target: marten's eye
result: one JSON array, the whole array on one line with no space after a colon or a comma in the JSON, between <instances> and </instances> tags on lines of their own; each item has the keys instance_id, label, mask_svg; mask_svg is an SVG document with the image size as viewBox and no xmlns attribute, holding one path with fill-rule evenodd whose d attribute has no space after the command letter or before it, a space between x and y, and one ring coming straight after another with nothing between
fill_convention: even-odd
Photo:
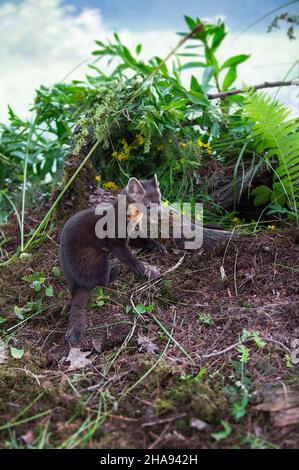
<instances>
[{"instance_id":1,"label":"marten's eye","mask_svg":"<svg viewBox=\"0 0 299 470\"><path fill-rule=\"evenodd\" d=\"M151 203L147 203L146 206L147 209L150 209L151 205Z\"/></svg>"}]
</instances>

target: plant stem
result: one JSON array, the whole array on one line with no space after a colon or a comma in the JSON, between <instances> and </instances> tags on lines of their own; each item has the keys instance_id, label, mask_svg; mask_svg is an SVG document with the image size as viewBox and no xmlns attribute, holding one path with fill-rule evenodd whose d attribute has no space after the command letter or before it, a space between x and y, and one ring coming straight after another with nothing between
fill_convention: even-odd
<instances>
[{"instance_id":1,"label":"plant stem","mask_svg":"<svg viewBox=\"0 0 299 470\"><path fill-rule=\"evenodd\" d=\"M42 228L46 226L54 210L65 193L76 177L86 163L89 159L100 142L100 140L97 140L87 155L78 167L72 176L64 187L59 195L56 199L51 207L29 240L23 248L21 246L21 251L23 252L27 250L33 241L40 232Z\"/></svg>"}]
</instances>

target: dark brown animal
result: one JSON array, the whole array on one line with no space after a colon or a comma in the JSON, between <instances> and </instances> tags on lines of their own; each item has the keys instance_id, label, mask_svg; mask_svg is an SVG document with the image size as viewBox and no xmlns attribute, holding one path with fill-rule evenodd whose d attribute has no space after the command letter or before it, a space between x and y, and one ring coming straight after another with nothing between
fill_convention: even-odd
<instances>
[{"instance_id":1,"label":"dark brown animal","mask_svg":"<svg viewBox=\"0 0 299 470\"><path fill-rule=\"evenodd\" d=\"M159 274L158 268L142 263L129 249L129 241L132 246L154 250L165 253L166 249L156 240L138 237L131 240L128 231L129 222L139 223L143 214L133 203L142 203L148 210L152 202L160 204L161 198L158 181L156 175L151 180L139 181L135 178L131 178L126 187L121 193L126 199L125 236L120 239L120 219L116 216L115 222L115 238L99 238L95 232L96 225L103 215L97 215L94 209L86 209L72 216L66 223L61 233L60 248L60 257L63 270L70 289L72 298L67 335L69 342L73 345L80 344L84 330L86 319L86 307L90 297L91 290L97 286L107 286L113 281L119 272L119 264L111 262L109 258L109 252L122 263L129 267L138 277L153 277ZM111 208L118 214L118 198Z\"/></svg>"}]
</instances>

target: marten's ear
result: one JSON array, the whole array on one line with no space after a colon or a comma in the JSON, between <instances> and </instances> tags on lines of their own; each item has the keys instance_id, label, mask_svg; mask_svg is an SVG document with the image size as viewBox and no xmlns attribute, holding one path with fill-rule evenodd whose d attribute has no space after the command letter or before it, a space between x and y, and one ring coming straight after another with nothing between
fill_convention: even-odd
<instances>
[{"instance_id":1,"label":"marten's ear","mask_svg":"<svg viewBox=\"0 0 299 470\"><path fill-rule=\"evenodd\" d=\"M159 187L159 183L156 173L152 179L153 182L156 187Z\"/></svg>"},{"instance_id":2,"label":"marten's ear","mask_svg":"<svg viewBox=\"0 0 299 470\"><path fill-rule=\"evenodd\" d=\"M139 181L134 177L131 177L129 181L126 188L126 191L129 196L130 197L134 200L136 201L140 201L144 196L145 194L145 190Z\"/></svg>"}]
</instances>

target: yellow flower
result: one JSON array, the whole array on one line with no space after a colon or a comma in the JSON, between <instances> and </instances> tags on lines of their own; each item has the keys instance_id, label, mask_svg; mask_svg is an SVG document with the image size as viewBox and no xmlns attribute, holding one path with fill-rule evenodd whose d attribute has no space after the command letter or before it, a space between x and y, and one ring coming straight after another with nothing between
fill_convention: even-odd
<instances>
[{"instance_id":1,"label":"yellow flower","mask_svg":"<svg viewBox=\"0 0 299 470\"><path fill-rule=\"evenodd\" d=\"M118 188L116 184L112 181L107 181L109 182L104 183L104 185L103 185L105 189L117 190L116 189Z\"/></svg>"},{"instance_id":2,"label":"yellow flower","mask_svg":"<svg viewBox=\"0 0 299 470\"><path fill-rule=\"evenodd\" d=\"M95 176L95 180L98 182L102 181L101 180L101 176L100 175L96 175L98 176Z\"/></svg>"},{"instance_id":3,"label":"yellow flower","mask_svg":"<svg viewBox=\"0 0 299 470\"><path fill-rule=\"evenodd\" d=\"M211 154L212 152L212 146L211 148L210 144L206 144L205 147L206 149L208 154Z\"/></svg>"},{"instance_id":4,"label":"yellow flower","mask_svg":"<svg viewBox=\"0 0 299 470\"><path fill-rule=\"evenodd\" d=\"M276 226L274 225L268 225L268 227L267 225L268 229L273 230L275 230Z\"/></svg>"},{"instance_id":5,"label":"yellow flower","mask_svg":"<svg viewBox=\"0 0 299 470\"><path fill-rule=\"evenodd\" d=\"M235 223L240 223L241 221L238 217L234 217L233 219L232 217L232 222Z\"/></svg>"},{"instance_id":6,"label":"yellow flower","mask_svg":"<svg viewBox=\"0 0 299 470\"><path fill-rule=\"evenodd\" d=\"M130 155L131 148L124 138L123 137L120 141L120 142L123 146L123 148L119 151L115 151L110 155L113 157L115 157L120 161L128 159Z\"/></svg>"},{"instance_id":7,"label":"yellow flower","mask_svg":"<svg viewBox=\"0 0 299 470\"><path fill-rule=\"evenodd\" d=\"M136 141L138 145L139 146L143 145L144 141L145 141L144 137L140 134L136 134Z\"/></svg>"},{"instance_id":8,"label":"yellow flower","mask_svg":"<svg viewBox=\"0 0 299 470\"><path fill-rule=\"evenodd\" d=\"M201 141L201 139L198 139L196 142L197 146L201 148L201 147L206 149L207 153L211 154L212 150L211 144L207 143L206 144Z\"/></svg>"}]
</instances>

